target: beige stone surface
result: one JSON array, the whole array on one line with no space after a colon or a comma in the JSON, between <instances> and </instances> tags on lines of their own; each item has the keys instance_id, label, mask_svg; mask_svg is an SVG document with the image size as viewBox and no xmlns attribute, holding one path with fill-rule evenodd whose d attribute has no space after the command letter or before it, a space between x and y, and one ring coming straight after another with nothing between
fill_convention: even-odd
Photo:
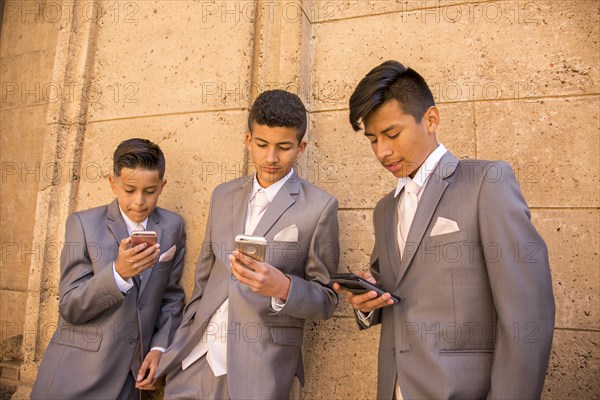
<instances>
[{"instance_id":1,"label":"beige stone surface","mask_svg":"<svg viewBox=\"0 0 600 400\"><path fill-rule=\"evenodd\" d=\"M553 348L550 359L542 398L546 400L554 399L558 400L569 399L597 399L600 392L600 331L584 331L556 330L554 334Z\"/></svg>"},{"instance_id":2,"label":"beige stone surface","mask_svg":"<svg viewBox=\"0 0 600 400\"><path fill-rule=\"evenodd\" d=\"M0 102L0 109L11 109L57 101L59 93L65 90L70 90L70 85L52 81L52 69L54 58L54 49L49 49L25 53L11 57L0 57L0 71L2 91Z\"/></svg>"},{"instance_id":3,"label":"beige stone surface","mask_svg":"<svg viewBox=\"0 0 600 400\"><path fill-rule=\"evenodd\" d=\"M600 203L600 188L598 184L600 167L600 142L598 134L600 99L597 95L592 97L548 99L531 101L476 103L478 157L485 159L503 159L511 163L525 197L531 207L598 207Z\"/></svg>"},{"instance_id":4,"label":"beige stone surface","mask_svg":"<svg viewBox=\"0 0 600 400\"><path fill-rule=\"evenodd\" d=\"M22 309L27 297L26 291L20 291L0 289L0 341L4 340L10 337L23 333L25 312L16 312L14 311Z\"/></svg>"},{"instance_id":5,"label":"beige stone surface","mask_svg":"<svg viewBox=\"0 0 600 400\"><path fill-rule=\"evenodd\" d=\"M600 210L542 210L532 211L532 220L546 242L548 247L556 307L556 319L555 326L559 328L600 330L600 233L598 228L600 224Z\"/></svg>"},{"instance_id":6,"label":"beige stone surface","mask_svg":"<svg viewBox=\"0 0 600 400\"><path fill-rule=\"evenodd\" d=\"M353 318L333 318L323 322L307 322L304 331L304 340L305 346L303 351L305 374L305 384L301 394L303 399L346 399L350 400L361 399L374 399L376 391L377 357L380 330L378 326L360 332Z\"/></svg>"},{"instance_id":7,"label":"beige stone surface","mask_svg":"<svg viewBox=\"0 0 600 400\"><path fill-rule=\"evenodd\" d=\"M373 208L380 198L395 188L396 180L394 176L384 169L377 160L362 132L354 132L348 121L348 110L331 112L320 112L311 114L311 134L309 154L309 169L306 174L311 181L338 197L341 208ZM466 104L443 104L440 108L442 122L438 130L438 139L442 143L459 158L475 157L475 150L472 106Z\"/></svg>"},{"instance_id":8,"label":"beige stone surface","mask_svg":"<svg viewBox=\"0 0 600 400\"><path fill-rule=\"evenodd\" d=\"M0 111L0 124L2 131L0 138L1 177L0 194L1 203L0 218L3 229L0 229L0 241L2 245L2 261L0 265L0 288L27 291L28 269L29 263L32 257L44 257L43 248L40 243L32 243L32 233L35 221L26 217L34 214L36 205L35 198L40 182L48 177L51 166L42 165L41 160L47 105Z\"/></svg>"},{"instance_id":9,"label":"beige stone surface","mask_svg":"<svg viewBox=\"0 0 600 400\"><path fill-rule=\"evenodd\" d=\"M205 110L220 110L247 107L252 55L253 20L250 13L256 8L252 2L148 2L126 2L102 1L101 8L109 10L117 6L121 11L118 18L102 18L99 27L92 82L90 83L91 99L88 118L93 121L142 115L154 115Z\"/></svg>"},{"instance_id":10,"label":"beige stone surface","mask_svg":"<svg viewBox=\"0 0 600 400\"><path fill-rule=\"evenodd\" d=\"M136 137L147 138L158 143L165 153L167 183L158 203L161 207L180 213L184 218L188 237L185 269L182 282L187 294L190 295L194 284L193 275L204 234L210 198L213 189L220 183L243 176L245 171L244 158L245 147L243 143L247 117L247 113L239 111L188 114L166 117L153 117L108 121L89 124L83 149L76 209L80 210L108 203L114 198L108 182L108 175L112 173L112 154L119 143L127 138Z\"/></svg>"},{"instance_id":11,"label":"beige stone surface","mask_svg":"<svg viewBox=\"0 0 600 400\"><path fill-rule=\"evenodd\" d=\"M12 57L42 50L49 50L53 51L56 44L57 33L60 28L60 21L63 14L71 11L69 7L64 8L60 1L52 0L38 0L34 2L27 0L12 0L6 2L2 23L3 27L0 39L0 46L2 50L2 57Z\"/></svg>"},{"instance_id":12,"label":"beige stone surface","mask_svg":"<svg viewBox=\"0 0 600 400\"><path fill-rule=\"evenodd\" d=\"M444 7L432 7L427 14L420 12L383 14L314 25L313 60L314 85L321 88L313 109L336 109L347 106L347 101L357 82L376 65L388 59L396 59L417 70L428 82L438 102L508 99L558 95L597 93L599 77L597 54L599 30L598 2L573 0L569 1L521 1L465 3L458 9L463 9L463 15L444 17Z\"/></svg>"}]
</instances>

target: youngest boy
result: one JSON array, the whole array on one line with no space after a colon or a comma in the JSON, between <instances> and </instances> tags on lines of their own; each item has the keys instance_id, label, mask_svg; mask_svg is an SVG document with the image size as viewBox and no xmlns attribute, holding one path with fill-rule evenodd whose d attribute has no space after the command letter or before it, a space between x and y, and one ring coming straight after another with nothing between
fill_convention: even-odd
<instances>
[{"instance_id":1,"label":"youngest boy","mask_svg":"<svg viewBox=\"0 0 600 400\"><path fill-rule=\"evenodd\" d=\"M154 389L154 373L164 350L168 346L181 320L184 292L179 285L185 252L185 234L183 220L179 215L155 206L166 183L164 154L157 145L145 139L129 139L119 145L114 154L114 175L109 180L116 199L110 204L72 214L67 218L65 238L60 265L59 308L60 314L57 328L43 357L31 395L31 399L128 399L139 396L139 389ZM157 244L130 246L132 232L145 230L157 232Z\"/></svg>"}]
</instances>

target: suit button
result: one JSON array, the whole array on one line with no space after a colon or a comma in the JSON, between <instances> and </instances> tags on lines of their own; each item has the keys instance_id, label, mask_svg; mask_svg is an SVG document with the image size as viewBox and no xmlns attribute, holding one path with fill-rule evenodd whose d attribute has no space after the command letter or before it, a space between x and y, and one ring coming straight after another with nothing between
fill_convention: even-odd
<instances>
[{"instance_id":1,"label":"suit button","mask_svg":"<svg viewBox=\"0 0 600 400\"><path fill-rule=\"evenodd\" d=\"M394 346L392 349L392 354L395 356L396 355L396 351Z\"/></svg>"},{"instance_id":2,"label":"suit button","mask_svg":"<svg viewBox=\"0 0 600 400\"><path fill-rule=\"evenodd\" d=\"M130 345L132 345L136 343L136 340L132 338L130 338L129 341L128 341Z\"/></svg>"},{"instance_id":3,"label":"suit button","mask_svg":"<svg viewBox=\"0 0 600 400\"><path fill-rule=\"evenodd\" d=\"M138 307L139 310L143 310L144 309L144 305L142 304L141 303Z\"/></svg>"}]
</instances>

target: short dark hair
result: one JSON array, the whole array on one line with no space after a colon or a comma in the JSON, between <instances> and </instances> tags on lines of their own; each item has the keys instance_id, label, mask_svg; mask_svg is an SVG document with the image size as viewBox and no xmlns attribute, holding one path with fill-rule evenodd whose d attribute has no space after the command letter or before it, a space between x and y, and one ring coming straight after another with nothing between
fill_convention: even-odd
<instances>
[{"instance_id":1,"label":"short dark hair","mask_svg":"<svg viewBox=\"0 0 600 400\"><path fill-rule=\"evenodd\" d=\"M248 128L251 133L254 123L271 127L284 127L295 128L297 132L298 143L302 140L305 134L307 125L307 112L305 107L300 98L295 94L282 90L269 90L262 93L255 100L251 108L248 119Z\"/></svg>"},{"instance_id":2,"label":"short dark hair","mask_svg":"<svg viewBox=\"0 0 600 400\"><path fill-rule=\"evenodd\" d=\"M164 154L158 145L146 139L138 138L133 138L121 142L116 149L113 156L113 169L115 177L119 176L123 168L136 169L157 170L159 174L159 178L162 180L164 176L166 165Z\"/></svg>"},{"instance_id":3,"label":"short dark hair","mask_svg":"<svg viewBox=\"0 0 600 400\"><path fill-rule=\"evenodd\" d=\"M397 100L403 112L412 115L419 123L426 111L435 104L432 93L423 77L415 71L396 61L391 60L385 62L371 70L358 84L350 98L349 104L350 110L350 123L355 131L359 131L364 120L372 111L391 100Z\"/></svg>"}]
</instances>

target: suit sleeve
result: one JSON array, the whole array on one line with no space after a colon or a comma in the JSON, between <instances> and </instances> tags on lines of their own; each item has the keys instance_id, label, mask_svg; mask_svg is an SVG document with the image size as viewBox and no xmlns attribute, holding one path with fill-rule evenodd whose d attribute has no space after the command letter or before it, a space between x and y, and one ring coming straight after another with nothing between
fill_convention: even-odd
<instances>
[{"instance_id":1,"label":"suit sleeve","mask_svg":"<svg viewBox=\"0 0 600 400\"><path fill-rule=\"evenodd\" d=\"M365 323L360 317L357 310L354 310L355 318L360 330L367 329L377 324L381 323L381 309L378 309L371 312L368 318L369 324ZM370 271L373 277L375 278L377 285L381 286L381 278L379 268L379 256L378 247L376 242L373 248L370 259ZM377 207L373 214L373 226L377 228L377 222L376 217L378 213ZM378 230L375 228L376 232Z\"/></svg>"},{"instance_id":2,"label":"suit sleeve","mask_svg":"<svg viewBox=\"0 0 600 400\"><path fill-rule=\"evenodd\" d=\"M192 305L200 300L202 297L213 266L215 262L215 255L212 246L211 228L212 222L212 209L215 196L215 192L214 190L210 200L209 213L207 220L204 238L199 258L196 264L195 273L195 283L193 291L189 301L184 310L184 315L183 320L186 321L194 316L196 309Z\"/></svg>"},{"instance_id":3,"label":"suit sleeve","mask_svg":"<svg viewBox=\"0 0 600 400\"><path fill-rule=\"evenodd\" d=\"M338 201L332 197L322 211L311 240L309 253L304 268L304 278L288 274L291 280L291 285L286 303L280 313L292 316L296 318L313 320L318 319L326 319L331 317L338 301L336 293L326 286L330 280L330 275L337 272L339 261L339 236L338 213Z\"/></svg>"},{"instance_id":4,"label":"suit sleeve","mask_svg":"<svg viewBox=\"0 0 600 400\"><path fill-rule=\"evenodd\" d=\"M484 176L479 198L478 213L481 243L484 249L485 259L497 316L496 339L491 378L491 388L487 398L539 398L542 390L552 342L555 309L547 250L545 243L531 222L529 210L510 167L507 163L502 162L489 165Z\"/></svg>"},{"instance_id":5,"label":"suit sleeve","mask_svg":"<svg viewBox=\"0 0 600 400\"><path fill-rule=\"evenodd\" d=\"M81 324L91 321L107 309L125 298L115 282L111 265L103 267L96 275L94 272L82 223L77 213L71 215L67 218L66 227L65 242L62 250L60 264L61 272L59 288L59 310L62 317L68 322L74 324ZM108 251L108 249L98 249L98 251Z\"/></svg>"},{"instance_id":6,"label":"suit sleeve","mask_svg":"<svg viewBox=\"0 0 600 400\"><path fill-rule=\"evenodd\" d=\"M176 251L166 288L163 296L160 313L159 313L156 325L156 329L151 342L151 348L156 347L167 348L173 338L174 334L182 319L182 311L185 294L179 283L183 271L186 246L186 239L185 226L182 218L178 217L180 221L178 238L176 246Z\"/></svg>"}]
</instances>

